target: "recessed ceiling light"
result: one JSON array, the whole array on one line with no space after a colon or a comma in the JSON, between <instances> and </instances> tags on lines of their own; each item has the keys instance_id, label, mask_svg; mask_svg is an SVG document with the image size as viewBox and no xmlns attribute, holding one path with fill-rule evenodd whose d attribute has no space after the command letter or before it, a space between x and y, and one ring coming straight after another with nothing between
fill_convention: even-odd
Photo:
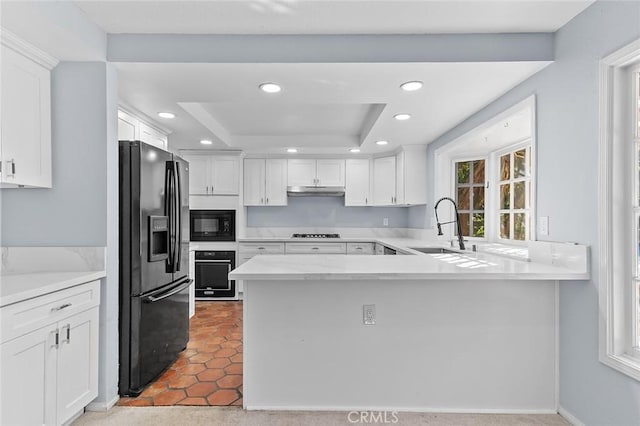
<instances>
[{"instance_id":1,"label":"recessed ceiling light","mask_svg":"<svg viewBox=\"0 0 640 426\"><path fill-rule=\"evenodd\" d=\"M403 121L407 120L411 118L411 115L407 113L397 113L399 114L395 114L394 117L396 120Z\"/></svg>"},{"instance_id":2,"label":"recessed ceiling light","mask_svg":"<svg viewBox=\"0 0 640 426\"><path fill-rule=\"evenodd\" d=\"M297 153L297 149L293 148L290 148L286 150L288 151L286 152L291 153Z\"/></svg>"},{"instance_id":3,"label":"recessed ceiling light","mask_svg":"<svg viewBox=\"0 0 640 426\"><path fill-rule=\"evenodd\" d=\"M211 145L214 143L210 140L201 140L200 143L204 145Z\"/></svg>"},{"instance_id":4,"label":"recessed ceiling light","mask_svg":"<svg viewBox=\"0 0 640 426\"><path fill-rule=\"evenodd\" d=\"M175 114L170 112L159 112L158 115L159 117L164 118L170 119L175 118Z\"/></svg>"},{"instance_id":5,"label":"recessed ceiling light","mask_svg":"<svg viewBox=\"0 0 640 426\"><path fill-rule=\"evenodd\" d=\"M268 82L269 83L264 83L260 84L259 88L263 91L267 93L277 93L281 91L281 87L277 84Z\"/></svg>"},{"instance_id":6,"label":"recessed ceiling light","mask_svg":"<svg viewBox=\"0 0 640 426\"><path fill-rule=\"evenodd\" d=\"M400 88L406 91L416 91L422 88L423 86L423 82L419 81L409 81L402 84L401 84Z\"/></svg>"},{"instance_id":7,"label":"recessed ceiling light","mask_svg":"<svg viewBox=\"0 0 640 426\"><path fill-rule=\"evenodd\" d=\"M350 149L350 152L353 153L359 153L360 151L360 149L358 148L354 148Z\"/></svg>"},{"instance_id":8,"label":"recessed ceiling light","mask_svg":"<svg viewBox=\"0 0 640 426\"><path fill-rule=\"evenodd\" d=\"M379 145L387 145L388 143L388 141L384 140L379 140L381 141L377 141L376 144Z\"/></svg>"}]
</instances>

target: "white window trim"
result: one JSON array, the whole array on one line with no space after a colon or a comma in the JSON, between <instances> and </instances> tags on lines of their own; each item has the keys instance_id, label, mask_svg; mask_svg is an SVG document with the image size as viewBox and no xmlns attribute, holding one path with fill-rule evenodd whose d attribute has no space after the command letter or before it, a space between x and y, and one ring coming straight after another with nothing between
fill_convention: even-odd
<instances>
[{"instance_id":1,"label":"white window trim","mask_svg":"<svg viewBox=\"0 0 640 426\"><path fill-rule=\"evenodd\" d=\"M624 209L615 209L614 202L620 196L629 196L628 185L619 185L618 181L625 178L629 182L628 176L623 172L616 175L614 171L625 170L625 149L631 149L629 130L625 131L624 116L628 117L630 104L622 92L625 83L621 80L626 72L622 69L640 59L640 38L599 61L599 147L598 186L599 240L598 260L599 272L599 361L635 379L640 381L640 359L628 355L628 344L631 333L629 329L632 316L629 312L629 304L624 299L624 294L628 289L631 270L629 263L629 256L615 256L618 250L628 247L623 241L619 228L630 225L624 219ZM616 212L622 211L623 218L616 217Z\"/></svg>"},{"instance_id":2,"label":"white window trim","mask_svg":"<svg viewBox=\"0 0 640 426\"><path fill-rule=\"evenodd\" d=\"M455 162L475 158L485 158L485 180L491 180L490 185L496 185L494 176L498 173L492 165L491 152L497 152L514 147L526 141L530 141L531 149L531 205L530 214L532 218L530 233L530 240L536 240L536 223L537 197L536 184L537 180L536 151L537 140L536 127L536 99L534 94L523 100L450 142L434 152L435 179L433 204L442 197L455 197ZM468 143L472 140L480 138L484 131L497 123L501 122L526 109L531 112L531 135L525 138L488 152L475 155L461 156L452 154L450 150L457 146ZM497 202L494 191L485 189L485 238L471 237L465 237L470 241L481 241L506 245L521 246L526 246L528 241L504 240L497 238L498 233L497 216L488 206L493 205ZM442 217L452 217L453 209L448 206L441 206ZM451 240L455 238L452 227L446 227L449 229L443 230L447 239ZM431 226L435 227L434 221Z\"/></svg>"},{"instance_id":3,"label":"white window trim","mask_svg":"<svg viewBox=\"0 0 640 426\"><path fill-rule=\"evenodd\" d=\"M535 172L536 174L534 147L532 137L528 137L513 144L495 151L489 155L490 163L491 178L490 182L492 187L489 191L492 205L499 205L500 192L499 187L501 182L499 160L501 156L518 150L524 148L529 147L530 164L529 187L531 198L528 214L531 219L528 229L528 236L525 240L503 239L499 237L500 228L499 223L499 217L502 210L497 208L490 210L490 219L494 225L490 240L502 244L527 246L529 241L534 240L535 236L535 222L534 218L535 196ZM510 183L514 181L513 176L506 182ZM510 163L511 172L513 172L513 162ZM514 194L512 192L510 195L512 203ZM511 223L511 231L515 227ZM513 236L513 232L509 235Z\"/></svg>"}]
</instances>

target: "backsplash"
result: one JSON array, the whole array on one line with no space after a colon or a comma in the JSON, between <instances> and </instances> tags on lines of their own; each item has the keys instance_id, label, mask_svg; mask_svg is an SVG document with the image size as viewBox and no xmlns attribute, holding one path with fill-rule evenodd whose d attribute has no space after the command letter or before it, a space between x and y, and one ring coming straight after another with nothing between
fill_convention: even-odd
<instances>
[{"instance_id":1,"label":"backsplash","mask_svg":"<svg viewBox=\"0 0 640 426\"><path fill-rule=\"evenodd\" d=\"M1 247L2 259L0 272L4 275L23 273L58 272L100 271L105 270L105 247Z\"/></svg>"},{"instance_id":2,"label":"backsplash","mask_svg":"<svg viewBox=\"0 0 640 426\"><path fill-rule=\"evenodd\" d=\"M341 228L345 227L360 228L378 228L387 227L383 225L384 218L388 218L388 228L407 228L409 223L408 214L408 209L403 207L344 207L344 198L338 197L289 197L288 206L276 207L247 207L247 227L320 227Z\"/></svg>"}]
</instances>

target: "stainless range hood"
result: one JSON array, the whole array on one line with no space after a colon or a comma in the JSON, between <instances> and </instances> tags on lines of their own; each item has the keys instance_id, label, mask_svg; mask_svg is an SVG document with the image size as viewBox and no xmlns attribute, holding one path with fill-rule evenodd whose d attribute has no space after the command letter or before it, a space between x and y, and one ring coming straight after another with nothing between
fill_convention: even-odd
<instances>
[{"instance_id":1,"label":"stainless range hood","mask_svg":"<svg viewBox=\"0 0 640 426\"><path fill-rule=\"evenodd\" d=\"M326 196L343 197L345 194L345 188L342 186L289 186L287 189L288 196Z\"/></svg>"}]
</instances>

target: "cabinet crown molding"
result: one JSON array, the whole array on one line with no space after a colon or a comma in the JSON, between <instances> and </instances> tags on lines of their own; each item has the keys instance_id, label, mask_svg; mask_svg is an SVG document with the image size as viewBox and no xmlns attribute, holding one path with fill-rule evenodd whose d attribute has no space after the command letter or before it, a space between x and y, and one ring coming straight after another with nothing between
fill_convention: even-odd
<instances>
[{"instance_id":1,"label":"cabinet crown molding","mask_svg":"<svg viewBox=\"0 0 640 426\"><path fill-rule=\"evenodd\" d=\"M24 56L49 70L52 69L59 64L59 60L31 44L4 28L0 27L0 43L5 46Z\"/></svg>"}]
</instances>

